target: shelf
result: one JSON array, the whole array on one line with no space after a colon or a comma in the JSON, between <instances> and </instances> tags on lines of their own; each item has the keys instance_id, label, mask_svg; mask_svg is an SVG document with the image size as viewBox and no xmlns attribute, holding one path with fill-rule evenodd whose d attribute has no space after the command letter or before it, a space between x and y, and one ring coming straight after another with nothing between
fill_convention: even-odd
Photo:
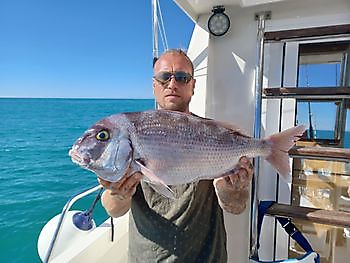
<instances>
[{"instance_id":1,"label":"shelf","mask_svg":"<svg viewBox=\"0 0 350 263\"><path fill-rule=\"evenodd\" d=\"M350 34L350 24L344 24L342 25L328 26L308 28L296 29L277 31L275 31L265 32L264 37L265 41L276 41L292 39L297 38L307 38L327 36L346 35Z\"/></svg>"},{"instance_id":2,"label":"shelf","mask_svg":"<svg viewBox=\"0 0 350 263\"><path fill-rule=\"evenodd\" d=\"M315 159L324 160L339 161L346 162L350 162L350 149L346 148L323 147L318 146L296 146L289 150L289 153L290 157L296 158Z\"/></svg>"},{"instance_id":3,"label":"shelf","mask_svg":"<svg viewBox=\"0 0 350 263\"><path fill-rule=\"evenodd\" d=\"M313 208L301 207L282 204L274 204L267 210L267 214L273 216L278 216L309 221L313 223L317 223L324 224L341 227L350 227L350 213L346 212L326 210Z\"/></svg>"},{"instance_id":4,"label":"shelf","mask_svg":"<svg viewBox=\"0 0 350 263\"><path fill-rule=\"evenodd\" d=\"M325 100L329 101L331 100L350 99L350 87L311 87L305 88L301 87L295 88L297 87L279 87L277 88L265 88L263 92L264 94L263 98L291 98L309 100Z\"/></svg>"}]
</instances>

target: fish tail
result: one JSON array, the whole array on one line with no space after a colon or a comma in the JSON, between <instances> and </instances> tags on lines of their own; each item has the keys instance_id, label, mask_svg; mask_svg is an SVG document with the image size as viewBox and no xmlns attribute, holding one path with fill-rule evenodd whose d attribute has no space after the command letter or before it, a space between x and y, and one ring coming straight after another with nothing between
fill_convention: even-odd
<instances>
[{"instance_id":1,"label":"fish tail","mask_svg":"<svg viewBox=\"0 0 350 263\"><path fill-rule=\"evenodd\" d=\"M296 126L276 134L274 134L264 139L264 141L268 143L271 147L270 154L265 158L283 177L288 183L290 179L290 172L289 157L288 153L289 149L293 147L303 134L306 129L304 126Z\"/></svg>"}]
</instances>

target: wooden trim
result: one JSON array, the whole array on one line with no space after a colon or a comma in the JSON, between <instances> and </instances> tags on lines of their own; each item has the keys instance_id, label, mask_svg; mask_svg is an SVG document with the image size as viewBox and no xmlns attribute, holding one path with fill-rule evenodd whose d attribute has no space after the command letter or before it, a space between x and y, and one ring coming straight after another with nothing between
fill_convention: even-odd
<instances>
[{"instance_id":1,"label":"wooden trim","mask_svg":"<svg viewBox=\"0 0 350 263\"><path fill-rule=\"evenodd\" d=\"M286 217L288 218L305 220L314 223L326 224L327 225L343 227L350 227L350 212L334 211L313 208L301 207L282 204L273 204L267 211L267 215L276 216Z\"/></svg>"},{"instance_id":2,"label":"wooden trim","mask_svg":"<svg viewBox=\"0 0 350 263\"><path fill-rule=\"evenodd\" d=\"M272 40L279 41L284 39L288 39L308 37L334 36L335 35L350 34L350 24L345 24L343 25L328 26L318 27L313 27L309 28L297 29L277 31L265 32L264 37L266 41Z\"/></svg>"},{"instance_id":3,"label":"wooden trim","mask_svg":"<svg viewBox=\"0 0 350 263\"><path fill-rule=\"evenodd\" d=\"M309 159L307 158L320 159L334 160L345 161L350 162L350 149L346 148L324 147L298 146L296 146L289 150L289 152L290 156L295 158L299 157Z\"/></svg>"},{"instance_id":4,"label":"wooden trim","mask_svg":"<svg viewBox=\"0 0 350 263\"><path fill-rule=\"evenodd\" d=\"M309 88L303 87L279 87L277 88L264 88L263 92L266 98L291 98L318 99L316 98L329 100L333 99L350 98L350 87L307 87Z\"/></svg>"},{"instance_id":5,"label":"wooden trim","mask_svg":"<svg viewBox=\"0 0 350 263\"><path fill-rule=\"evenodd\" d=\"M303 44L299 45L299 49L300 55L317 54L328 53L326 54L333 53L337 53L344 52L348 49L350 45L350 41L338 41L336 42L331 42L315 43L311 43Z\"/></svg>"}]
</instances>

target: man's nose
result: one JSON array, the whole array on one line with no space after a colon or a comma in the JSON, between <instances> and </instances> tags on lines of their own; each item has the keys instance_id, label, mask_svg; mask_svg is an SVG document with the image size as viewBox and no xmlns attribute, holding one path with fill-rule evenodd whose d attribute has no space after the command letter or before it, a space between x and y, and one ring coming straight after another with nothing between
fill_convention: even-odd
<instances>
[{"instance_id":1,"label":"man's nose","mask_svg":"<svg viewBox=\"0 0 350 263\"><path fill-rule=\"evenodd\" d=\"M174 89L176 89L176 80L174 76L175 75L172 75L168 83L167 88Z\"/></svg>"}]
</instances>

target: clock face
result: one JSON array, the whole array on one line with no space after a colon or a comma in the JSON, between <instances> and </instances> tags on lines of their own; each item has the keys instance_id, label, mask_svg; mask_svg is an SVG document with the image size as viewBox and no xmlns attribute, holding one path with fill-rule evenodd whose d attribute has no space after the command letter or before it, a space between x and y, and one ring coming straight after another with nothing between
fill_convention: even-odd
<instances>
[{"instance_id":1,"label":"clock face","mask_svg":"<svg viewBox=\"0 0 350 263\"><path fill-rule=\"evenodd\" d=\"M228 30L230 26L230 22L227 16L228 15L226 15L222 13L217 13L210 17L208 24L208 27L212 34L217 35L215 36L220 36L226 33Z\"/></svg>"}]
</instances>

